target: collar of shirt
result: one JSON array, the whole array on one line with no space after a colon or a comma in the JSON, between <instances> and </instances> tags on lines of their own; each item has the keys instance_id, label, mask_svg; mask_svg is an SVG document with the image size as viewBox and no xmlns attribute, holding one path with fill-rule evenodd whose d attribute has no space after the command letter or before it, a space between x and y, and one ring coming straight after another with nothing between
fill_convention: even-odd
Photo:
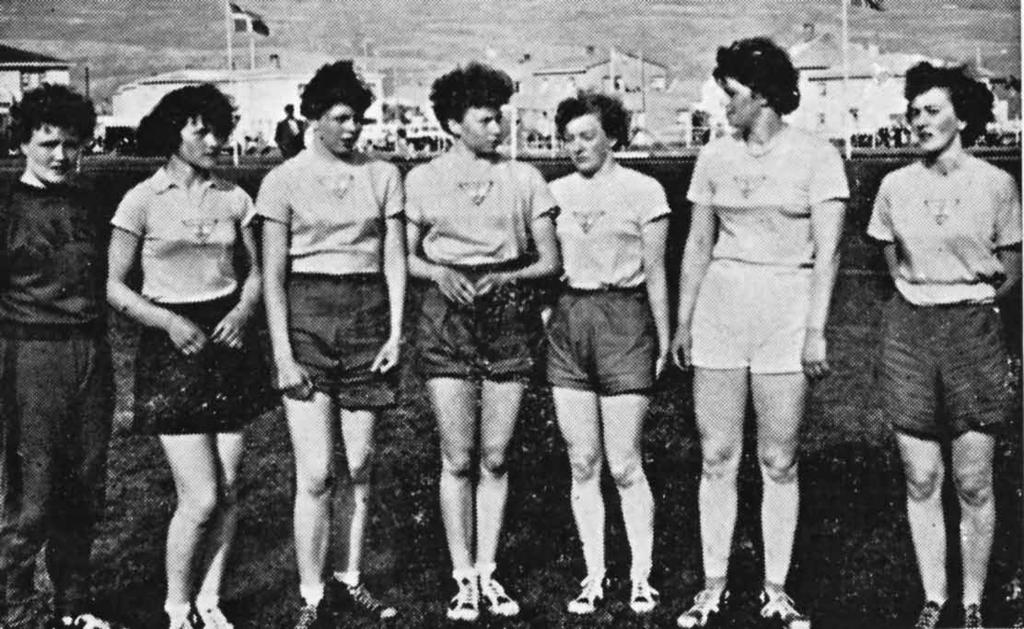
<instances>
[{"instance_id":1,"label":"collar of shirt","mask_svg":"<svg viewBox=\"0 0 1024 629\"><path fill-rule=\"evenodd\" d=\"M177 188L185 190L186 186L180 181L171 176L165 168L161 167L150 179L150 185L156 195L162 193L172 188ZM221 191L225 191L230 190L231 186L228 182L212 174L209 178L200 181L199 186L201 189L212 188Z\"/></svg>"}]
</instances>

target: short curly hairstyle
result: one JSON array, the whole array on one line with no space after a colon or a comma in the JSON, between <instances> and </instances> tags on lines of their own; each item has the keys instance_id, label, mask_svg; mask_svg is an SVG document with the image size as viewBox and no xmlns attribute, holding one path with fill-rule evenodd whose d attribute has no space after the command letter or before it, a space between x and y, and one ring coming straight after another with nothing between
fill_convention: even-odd
<instances>
[{"instance_id":1,"label":"short curly hairstyle","mask_svg":"<svg viewBox=\"0 0 1024 629\"><path fill-rule=\"evenodd\" d=\"M951 101L956 117L966 125L960 134L963 146L970 146L985 133L987 123L994 120L993 108L994 100L993 95L987 86L980 81L972 77L966 66L940 67L934 66L927 62L921 62L908 69L905 76L905 86L904 95L907 101L907 120L913 124L912 114L910 106L914 99L933 88L945 89Z\"/></svg>"},{"instance_id":2,"label":"short curly hairstyle","mask_svg":"<svg viewBox=\"0 0 1024 629\"><path fill-rule=\"evenodd\" d=\"M488 108L499 109L509 102L515 91L514 83L507 73L478 62L472 62L464 66L458 67L435 80L432 86L430 97L436 118L445 130L450 132L448 120L461 121L469 108Z\"/></svg>"},{"instance_id":3,"label":"short curly hairstyle","mask_svg":"<svg viewBox=\"0 0 1024 629\"><path fill-rule=\"evenodd\" d=\"M556 110L555 121L556 128L560 136L564 135L567 125L574 119L590 114L596 115L606 135L614 140L619 147L626 146L629 141L630 115L620 99L601 93L586 91L581 91L576 96L570 97L560 102Z\"/></svg>"},{"instance_id":4,"label":"short curly hairstyle","mask_svg":"<svg viewBox=\"0 0 1024 629\"><path fill-rule=\"evenodd\" d=\"M375 99L372 90L355 70L351 61L338 61L320 67L303 90L301 96L300 112L308 120L317 120L335 105L342 104L349 106L360 119Z\"/></svg>"},{"instance_id":5,"label":"short curly hairstyle","mask_svg":"<svg viewBox=\"0 0 1024 629\"><path fill-rule=\"evenodd\" d=\"M14 143L20 145L30 141L34 132L46 125L73 132L81 141L86 142L92 138L96 123L96 115L92 101L64 85L54 84L44 84L25 93L20 101L11 106L11 137Z\"/></svg>"},{"instance_id":6,"label":"short curly hairstyle","mask_svg":"<svg viewBox=\"0 0 1024 629\"><path fill-rule=\"evenodd\" d=\"M230 135L235 125L235 109L230 99L212 84L202 84L178 88L164 95L150 113L141 120L137 132L137 145L140 153L146 155L169 157L177 151L181 143L181 130L192 120L199 118L211 129L216 137L226 140Z\"/></svg>"},{"instance_id":7,"label":"short curly hairstyle","mask_svg":"<svg viewBox=\"0 0 1024 629\"><path fill-rule=\"evenodd\" d=\"M712 74L716 81L721 82L728 78L732 78L766 99L768 106L780 115L791 114L800 104L799 73L786 52L769 38L763 37L736 40L727 47L719 47L716 57L716 66Z\"/></svg>"}]
</instances>

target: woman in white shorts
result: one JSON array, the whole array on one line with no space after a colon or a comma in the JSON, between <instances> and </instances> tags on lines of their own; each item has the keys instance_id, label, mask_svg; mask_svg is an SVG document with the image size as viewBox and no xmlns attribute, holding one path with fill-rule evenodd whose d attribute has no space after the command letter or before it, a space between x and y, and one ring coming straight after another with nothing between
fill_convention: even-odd
<instances>
[{"instance_id":1,"label":"woman in white shorts","mask_svg":"<svg viewBox=\"0 0 1024 629\"><path fill-rule=\"evenodd\" d=\"M838 265L838 246L848 191L843 165L837 151L826 141L786 125L780 117L796 109L799 102L798 75L786 53L768 38L741 39L718 51L714 77L728 97L727 118L735 132L702 148L687 196L693 206L681 273L677 331L671 351L680 367L694 367L694 406L703 453L699 500L705 584L692 606L678 618L679 627L704 627L717 612L726 591L726 579L737 510L737 481L748 395L752 400L758 423L758 458L763 482L762 517L764 576L761 615L793 628L809 626L808 617L797 610L785 590L798 512L797 440L809 378L822 377L828 370L824 330Z\"/></svg>"},{"instance_id":2,"label":"woman in white shorts","mask_svg":"<svg viewBox=\"0 0 1024 629\"><path fill-rule=\"evenodd\" d=\"M561 431L566 442L572 471L571 502L588 571L578 596L567 604L570 614L592 614L604 597L605 563L605 507L600 487L605 460L618 491L632 560L630 606L635 613L649 613L659 602L658 592L648 584L652 560L654 503L643 465L641 437L655 379L665 364L670 338L669 308L664 259L670 209L663 188L655 179L617 164L611 150L628 142L629 116L621 101L603 94L583 93L560 102L554 121L577 171L550 184L560 210L556 230L564 260L563 286L547 326L548 348L547 371Z\"/></svg>"}]
</instances>

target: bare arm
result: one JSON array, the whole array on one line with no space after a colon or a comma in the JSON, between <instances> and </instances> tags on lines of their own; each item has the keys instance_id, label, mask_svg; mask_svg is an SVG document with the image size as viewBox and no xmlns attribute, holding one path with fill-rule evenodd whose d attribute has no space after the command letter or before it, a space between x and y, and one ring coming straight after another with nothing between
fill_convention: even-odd
<instances>
[{"instance_id":1,"label":"bare arm","mask_svg":"<svg viewBox=\"0 0 1024 629\"><path fill-rule=\"evenodd\" d=\"M665 253L669 222L667 216L645 224L642 228L643 256L647 295L657 334L658 347L656 373L660 374L669 351L670 339L669 304L665 263Z\"/></svg>"},{"instance_id":2,"label":"bare arm","mask_svg":"<svg viewBox=\"0 0 1024 629\"><path fill-rule=\"evenodd\" d=\"M241 347L244 336L243 330L256 309L260 299L262 290L262 275L260 271L256 247L254 231L251 226L239 226L239 237L247 254L248 272L243 282L239 300L235 307L218 323L211 336L214 342L222 343L232 347Z\"/></svg>"},{"instance_id":3,"label":"bare arm","mask_svg":"<svg viewBox=\"0 0 1024 629\"><path fill-rule=\"evenodd\" d=\"M308 376L303 368L295 361L288 331L288 305L285 284L287 274L289 225L283 222L269 219L263 222L262 234L263 252L263 288L268 330L271 342L273 358L277 372L277 388L301 399L307 398L312 392Z\"/></svg>"},{"instance_id":4,"label":"bare arm","mask_svg":"<svg viewBox=\"0 0 1024 629\"><path fill-rule=\"evenodd\" d=\"M403 220L399 216L386 219L386 229L384 241L384 273L389 299L390 331L389 338L379 352L373 363L371 369L375 371L386 372L398 364L404 316L404 308L407 280L406 244Z\"/></svg>"},{"instance_id":5,"label":"bare arm","mask_svg":"<svg viewBox=\"0 0 1024 629\"><path fill-rule=\"evenodd\" d=\"M474 285L467 277L455 270L445 266L432 263L425 259L422 254L422 244L423 228L416 223L408 222L406 229L406 240L408 248L408 274L415 278L430 280L436 283L443 294L449 299L458 303L466 304L471 302L476 293Z\"/></svg>"},{"instance_id":6,"label":"bare arm","mask_svg":"<svg viewBox=\"0 0 1024 629\"><path fill-rule=\"evenodd\" d=\"M1005 276L1001 284L996 287L995 297L997 300L1005 297L1020 283L1022 271L1021 267L1022 261L1022 254L1019 245L1015 247L1000 248L995 252L1003 267L1005 272Z\"/></svg>"},{"instance_id":7,"label":"bare arm","mask_svg":"<svg viewBox=\"0 0 1024 629\"><path fill-rule=\"evenodd\" d=\"M712 207L708 205L698 204L692 207L690 225L681 266L679 285L679 300L677 312L677 330L672 342L671 352L674 362L680 367L688 367L690 363L691 331L691 322L698 292L711 260L716 226L716 219Z\"/></svg>"},{"instance_id":8,"label":"bare arm","mask_svg":"<svg viewBox=\"0 0 1024 629\"><path fill-rule=\"evenodd\" d=\"M204 333L191 321L153 303L128 286L126 282L127 276L138 260L142 240L138 235L116 227L112 231L108 252L108 277L106 286L108 302L116 309L143 325L164 330L178 349L186 354L192 354L201 350L208 341Z\"/></svg>"},{"instance_id":9,"label":"bare arm","mask_svg":"<svg viewBox=\"0 0 1024 629\"><path fill-rule=\"evenodd\" d=\"M531 222L531 233L538 255L536 260L530 264L520 269L486 274L477 282L476 289L477 294L484 294L498 286L512 281L539 279L554 276L560 274L562 270L560 250L558 245L554 221L548 216L541 216Z\"/></svg>"},{"instance_id":10,"label":"bare arm","mask_svg":"<svg viewBox=\"0 0 1024 629\"><path fill-rule=\"evenodd\" d=\"M812 273L810 301L806 325L806 333L802 359L805 373L811 377L822 377L829 371L824 332L840 261L839 242L842 232L845 214L845 202L838 200L830 200L811 206L811 234L814 246L814 261Z\"/></svg>"}]
</instances>

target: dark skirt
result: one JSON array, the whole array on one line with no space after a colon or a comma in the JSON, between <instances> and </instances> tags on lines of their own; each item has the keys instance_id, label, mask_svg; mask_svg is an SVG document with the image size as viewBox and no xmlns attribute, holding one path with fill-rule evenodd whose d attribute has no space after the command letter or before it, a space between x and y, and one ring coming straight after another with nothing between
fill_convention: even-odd
<instances>
[{"instance_id":1,"label":"dark skirt","mask_svg":"<svg viewBox=\"0 0 1024 629\"><path fill-rule=\"evenodd\" d=\"M239 431L266 410L269 391L267 372L260 349L252 318L247 326L242 349L233 349L210 341L198 354L186 356L177 349L163 329L144 328L140 336L135 369L135 409L134 431L144 434L207 434ZM237 303L237 296L192 304L165 304L161 306L192 321L207 335L211 334L218 323Z\"/></svg>"}]
</instances>

